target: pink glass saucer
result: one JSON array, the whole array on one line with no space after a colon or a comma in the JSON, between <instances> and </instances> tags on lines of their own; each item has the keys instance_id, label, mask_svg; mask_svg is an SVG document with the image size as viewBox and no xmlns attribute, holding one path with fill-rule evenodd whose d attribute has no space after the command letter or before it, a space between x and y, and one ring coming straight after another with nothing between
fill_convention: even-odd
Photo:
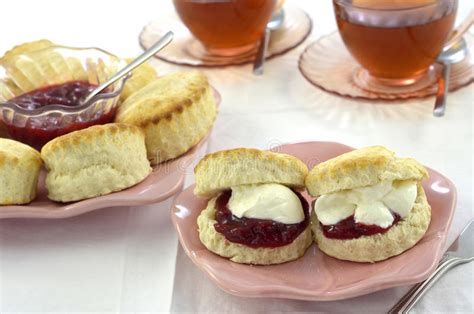
<instances>
[{"instance_id":1,"label":"pink glass saucer","mask_svg":"<svg viewBox=\"0 0 474 314\"><path fill-rule=\"evenodd\" d=\"M147 49L156 42L156 40L170 30L174 32L175 36L172 44L155 56L164 61L176 64L192 66L211 67L215 67L231 65L238 65L253 62L256 49L242 55L227 57L212 55L207 52L197 39L195 39L181 21L175 12L162 17L158 20L152 22L145 26L139 36L139 41L143 49ZM266 57L268 59L281 55L296 47L304 41L310 33L312 28L312 22L308 14L299 8L289 7L285 7L285 17L283 26L272 33Z\"/></svg>"},{"instance_id":2,"label":"pink glass saucer","mask_svg":"<svg viewBox=\"0 0 474 314\"><path fill-rule=\"evenodd\" d=\"M443 254L447 235L455 209L456 199L456 188L450 180L434 170L429 169L430 177L423 185L432 208L432 219L426 235L416 246L400 255L378 263L357 263L338 260L323 254L314 243L302 258L295 261L273 266L252 266L234 263L207 250L199 240L196 221L198 215L207 204L207 200L195 197L192 193L194 186L189 187L178 196L171 211L171 219L177 231L181 245L191 260L216 284L228 293L245 297L267 297L324 301L344 299L362 295L392 287L411 284L425 280L436 267ZM279 146L276 150L298 157L311 167L321 162L352 150L352 148L339 143L327 142L305 142ZM305 193L306 200L311 201L310 197Z\"/></svg>"},{"instance_id":3,"label":"pink glass saucer","mask_svg":"<svg viewBox=\"0 0 474 314\"><path fill-rule=\"evenodd\" d=\"M38 186L38 193L36 199L32 202L26 205L4 206L0 206L0 219L9 218L42 218L55 219L73 217L88 212L104 208L120 206L133 206L150 204L159 202L167 199L182 190L187 167L191 165L200 150L206 143L209 136L208 134L206 137L184 154L174 159L160 164L153 167L152 173L142 181L134 186L124 190L106 195L71 203L60 203L52 201L47 198L47 191L44 183L45 171L41 170ZM219 106L221 99L220 94L213 88L214 96L216 100L216 105Z\"/></svg>"},{"instance_id":4,"label":"pink glass saucer","mask_svg":"<svg viewBox=\"0 0 474 314\"><path fill-rule=\"evenodd\" d=\"M353 80L360 79L360 75L355 78L353 73L361 73L361 67L353 58L347 50L342 41L338 32L335 32L320 38L315 42L309 45L301 55L299 61L299 69L303 76L312 84L326 91L343 96L354 98L379 100L391 100L423 97L435 95L437 90L436 78L439 74L441 66L435 64L431 72L433 77L431 78L433 83L428 86L415 86L409 87L404 90L389 89L388 92L379 92L379 86L375 86L372 90L370 85L365 89L360 88ZM473 82L474 80L474 56L471 52L463 61L452 66L449 89L454 91ZM474 35L468 32L464 37L468 46L470 51L474 51Z\"/></svg>"}]
</instances>

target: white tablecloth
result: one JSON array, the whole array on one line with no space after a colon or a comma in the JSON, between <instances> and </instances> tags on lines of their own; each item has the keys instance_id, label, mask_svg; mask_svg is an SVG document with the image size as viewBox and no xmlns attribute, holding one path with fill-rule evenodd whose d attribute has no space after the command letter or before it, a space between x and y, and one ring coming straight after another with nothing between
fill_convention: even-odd
<instances>
[{"instance_id":1,"label":"white tablecloth","mask_svg":"<svg viewBox=\"0 0 474 314\"><path fill-rule=\"evenodd\" d=\"M171 200L159 204L130 208L110 208L68 219L54 221L15 219L0 221L0 312L145 312L194 311L233 312L282 311L385 312L409 287L390 289L354 299L335 302L311 302L269 299L244 299L228 295L212 284L190 261L178 246L177 239L169 219ZM330 1L286 1L306 8L315 21L311 37L300 47L267 63L265 76L253 77L250 65L205 70L223 98L219 116L206 151L242 146L267 148L286 142L309 140L337 141L356 147L379 144L387 146L402 155L414 157L452 179L458 188L458 204L448 241L451 242L472 216L473 124L474 86L469 86L450 95L447 115L439 120L431 115L433 98L386 104L344 99L321 91L305 81L297 69L298 56L308 43L336 29ZM151 1L32 1L18 0L2 3L0 52L20 42L44 37L65 45L80 46L98 46L120 55L132 56L141 52L136 39L143 25L172 9L170 2L161 0ZM416 308L416 312L473 312L474 263L455 268L430 290ZM175 71L178 67L154 61L160 73ZM461 0L459 16L464 17L471 5L468 0ZM186 186L193 182L189 170Z\"/></svg>"}]
</instances>

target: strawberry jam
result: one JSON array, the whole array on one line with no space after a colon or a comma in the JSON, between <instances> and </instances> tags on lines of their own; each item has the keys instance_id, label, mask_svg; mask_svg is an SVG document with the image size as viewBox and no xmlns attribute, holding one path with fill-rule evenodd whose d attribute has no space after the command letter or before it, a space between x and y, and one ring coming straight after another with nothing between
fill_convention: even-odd
<instances>
[{"instance_id":1,"label":"strawberry jam","mask_svg":"<svg viewBox=\"0 0 474 314\"><path fill-rule=\"evenodd\" d=\"M368 236L376 234L381 234L386 232L394 225L399 222L401 218L398 214L392 213L394 220L391 226L384 228L380 227L376 225L368 225L360 223L356 223L353 215L333 225L324 225L320 224L322 228L324 234L327 238L342 239L354 239L358 238L362 236Z\"/></svg>"},{"instance_id":2,"label":"strawberry jam","mask_svg":"<svg viewBox=\"0 0 474 314\"><path fill-rule=\"evenodd\" d=\"M299 193L295 192L301 202L304 212L305 218L302 222L294 224L285 224L270 220L249 218L244 217L240 218L234 216L227 206L232 192L229 190L224 192L217 198L216 205L216 219L217 223L214 226L215 230L223 235L228 241L243 244L252 248L265 247L271 248L287 245L291 243L306 229L309 224L309 207L307 202Z\"/></svg>"},{"instance_id":3,"label":"strawberry jam","mask_svg":"<svg viewBox=\"0 0 474 314\"><path fill-rule=\"evenodd\" d=\"M80 105L82 101L86 98L88 94L94 90L97 86L84 81L73 81L62 84L49 86L34 90L11 99L7 102L13 103L24 109L31 110L50 105L59 105L73 107Z\"/></svg>"},{"instance_id":4,"label":"strawberry jam","mask_svg":"<svg viewBox=\"0 0 474 314\"><path fill-rule=\"evenodd\" d=\"M20 141L38 149L48 142L56 137L97 124L105 124L113 121L115 113L115 111L104 112L100 110L87 119L80 116L74 116L69 123L61 123L62 116L53 114L35 117L31 117L25 125L20 126L7 120L4 122L8 129L9 135L14 139ZM34 90L11 99L7 103L13 104L25 110L34 110L43 107L53 105L59 105L69 107L75 107L79 106L89 93L97 87L97 86L84 81L73 81L62 84L49 86Z\"/></svg>"}]
</instances>

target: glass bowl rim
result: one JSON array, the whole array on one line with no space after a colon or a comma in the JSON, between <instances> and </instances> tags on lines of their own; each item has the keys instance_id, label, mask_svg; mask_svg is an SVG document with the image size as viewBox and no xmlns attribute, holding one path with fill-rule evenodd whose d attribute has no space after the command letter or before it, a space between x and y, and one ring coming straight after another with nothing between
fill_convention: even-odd
<instances>
[{"instance_id":1,"label":"glass bowl rim","mask_svg":"<svg viewBox=\"0 0 474 314\"><path fill-rule=\"evenodd\" d=\"M30 110L19 106L17 104L6 101L0 101L0 111L7 109L13 110L16 113L31 117L39 117L51 114L52 113L57 113L69 115L72 114L80 114L92 106L99 101L111 99L118 97L122 91L126 82L131 76L133 74L128 74L121 79L117 88L110 92L103 92L94 97L92 100L86 103L73 107L62 105L49 105ZM81 51L92 51L99 52L113 59L116 59L118 63L123 63L124 67L126 64L125 60L101 48L95 47L72 47L60 45L52 45L54 46L47 47L33 51L16 55L9 58L9 59L4 62L7 63L22 57L36 54L48 50L58 50Z\"/></svg>"},{"instance_id":2,"label":"glass bowl rim","mask_svg":"<svg viewBox=\"0 0 474 314\"><path fill-rule=\"evenodd\" d=\"M363 10L372 11L383 11L387 12L404 11L411 11L419 9L423 9L429 7L434 7L439 6L441 2L448 1L453 1L451 0L444 0L438 1L431 3L421 4L413 7L405 8L374 8L364 7L359 5L355 5L351 3L346 2L346 0L332 0L337 4L342 6L347 7ZM454 0L456 4L457 2L458 4L458 0Z\"/></svg>"}]
</instances>

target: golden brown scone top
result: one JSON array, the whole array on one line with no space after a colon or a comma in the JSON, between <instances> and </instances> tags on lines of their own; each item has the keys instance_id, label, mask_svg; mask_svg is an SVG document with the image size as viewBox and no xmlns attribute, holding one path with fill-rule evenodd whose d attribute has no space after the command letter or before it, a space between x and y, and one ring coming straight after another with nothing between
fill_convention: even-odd
<instances>
[{"instance_id":1,"label":"golden brown scone top","mask_svg":"<svg viewBox=\"0 0 474 314\"><path fill-rule=\"evenodd\" d=\"M303 188L308 169L305 163L295 157L290 155L249 148L239 148L235 149L220 151L206 155L197 165L194 170L196 179L196 185L194 193L199 196L209 197L217 194L224 190L234 186L246 184L273 183L277 183L296 188Z\"/></svg>"},{"instance_id":2,"label":"golden brown scone top","mask_svg":"<svg viewBox=\"0 0 474 314\"><path fill-rule=\"evenodd\" d=\"M0 167L4 164L6 160L13 161L27 160L32 163L38 165L42 164L42 160L39 152L27 145L14 140L4 138L0 138Z\"/></svg>"},{"instance_id":3,"label":"golden brown scone top","mask_svg":"<svg viewBox=\"0 0 474 314\"><path fill-rule=\"evenodd\" d=\"M309 192L313 196L317 196L343 190L373 185L385 180L412 180L419 181L428 177L428 173L424 167L414 159L397 157L395 153L382 146L373 146L352 151L326 161L315 166L309 173L306 179L306 186Z\"/></svg>"},{"instance_id":4,"label":"golden brown scone top","mask_svg":"<svg viewBox=\"0 0 474 314\"><path fill-rule=\"evenodd\" d=\"M93 142L98 136L102 136L108 134L112 135L116 133L124 132L129 133L140 133L144 137L143 131L139 128L135 126L118 123L112 123L108 124L100 125L95 125L87 128L69 133L65 135L60 136L52 140L42 147L41 154L43 155L51 153L54 151L64 149L62 150L67 150L69 146L75 146L81 143L88 142Z\"/></svg>"},{"instance_id":5,"label":"golden brown scone top","mask_svg":"<svg viewBox=\"0 0 474 314\"><path fill-rule=\"evenodd\" d=\"M186 72L178 72L163 76L149 83L126 99L119 109L115 120L136 125L145 126L150 123L156 123L161 119L165 119L170 118L173 112L183 111L185 107L189 107L198 100L209 86L209 84L206 76L200 72L196 71L190 71Z\"/></svg>"}]
</instances>

